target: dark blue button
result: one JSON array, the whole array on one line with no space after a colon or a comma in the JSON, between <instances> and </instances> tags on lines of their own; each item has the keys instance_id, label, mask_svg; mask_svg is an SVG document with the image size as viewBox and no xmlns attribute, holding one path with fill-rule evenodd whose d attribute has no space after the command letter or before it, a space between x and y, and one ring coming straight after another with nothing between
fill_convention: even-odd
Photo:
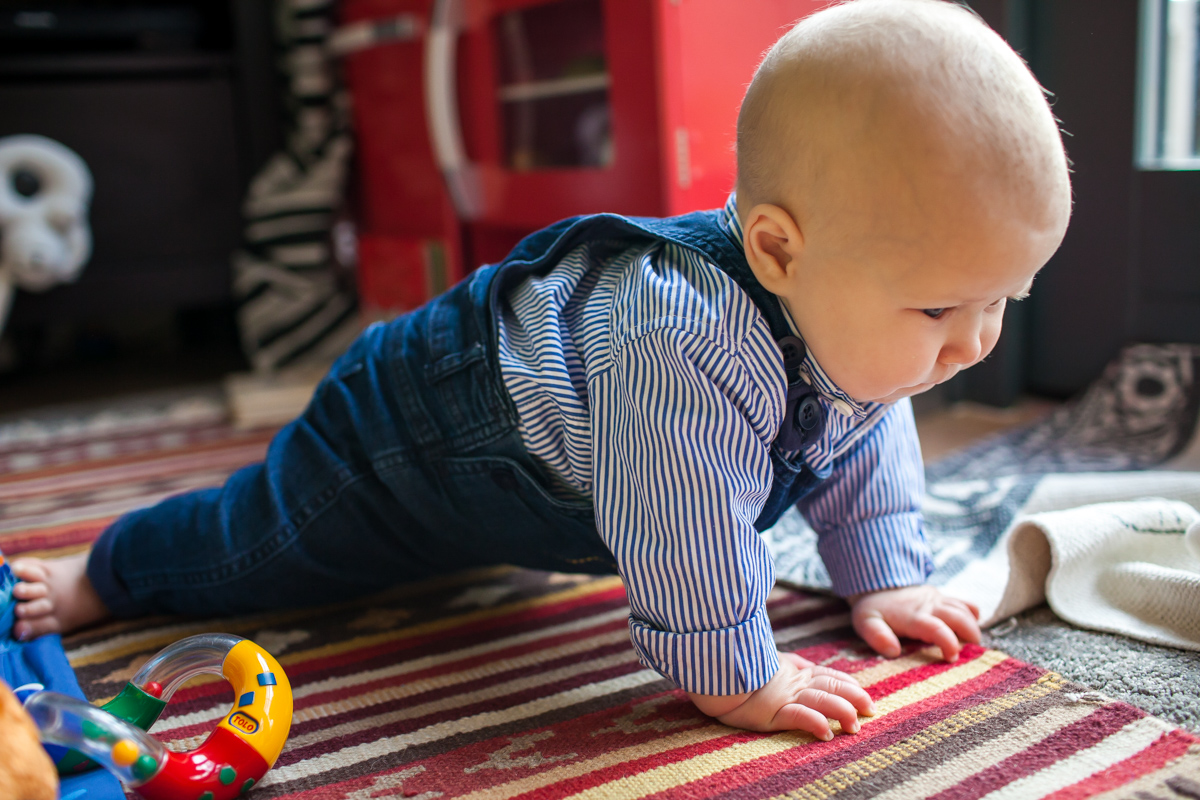
<instances>
[{"instance_id":1,"label":"dark blue button","mask_svg":"<svg viewBox=\"0 0 1200 800\"><path fill-rule=\"evenodd\" d=\"M795 413L795 424L806 433L811 432L819 426L821 421L821 409L815 396L809 395L801 399L797 406Z\"/></svg>"},{"instance_id":2,"label":"dark blue button","mask_svg":"<svg viewBox=\"0 0 1200 800\"><path fill-rule=\"evenodd\" d=\"M276 676L271 672L267 672L258 674L257 678L259 686L272 686L277 685Z\"/></svg>"},{"instance_id":3,"label":"dark blue button","mask_svg":"<svg viewBox=\"0 0 1200 800\"><path fill-rule=\"evenodd\" d=\"M798 337L791 336L781 338L777 343L783 356L785 370L790 371L799 368L803 362L806 355L806 349L804 344Z\"/></svg>"},{"instance_id":4,"label":"dark blue button","mask_svg":"<svg viewBox=\"0 0 1200 800\"><path fill-rule=\"evenodd\" d=\"M238 702L238 707L242 707L254 703L255 694L252 690L241 695Z\"/></svg>"}]
</instances>

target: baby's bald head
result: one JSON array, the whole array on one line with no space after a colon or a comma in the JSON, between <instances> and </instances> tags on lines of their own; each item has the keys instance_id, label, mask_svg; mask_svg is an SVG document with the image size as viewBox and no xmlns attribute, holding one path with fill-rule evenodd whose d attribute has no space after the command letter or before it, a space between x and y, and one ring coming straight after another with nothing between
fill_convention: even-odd
<instances>
[{"instance_id":1,"label":"baby's bald head","mask_svg":"<svg viewBox=\"0 0 1200 800\"><path fill-rule=\"evenodd\" d=\"M738 122L738 196L742 214L765 202L787 209L803 226L852 219L866 230L876 228L880 215L902 203L928 215L933 205L986 199L990 214L1016 216L1050 227L1065 227L1071 209L1068 169L1058 128L1036 79L1009 46L970 11L947 0L850 0L803 19L772 47L758 70L744 100Z\"/></svg>"}]
</instances>

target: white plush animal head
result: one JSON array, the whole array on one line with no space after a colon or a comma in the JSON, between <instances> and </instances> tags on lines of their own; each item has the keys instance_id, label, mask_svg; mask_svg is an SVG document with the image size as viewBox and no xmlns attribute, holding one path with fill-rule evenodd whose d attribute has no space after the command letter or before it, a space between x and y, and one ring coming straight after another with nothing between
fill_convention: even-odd
<instances>
[{"instance_id":1,"label":"white plush animal head","mask_svg":"<svg viewBox=\"0 0 1200 800\"><path fill-rule=\"evenodd\" d=\"M0 279L26 290L43 291L54 285L75 280L91 254L91 235L87 220L87 212L92 193L92 177L84 161L74 152L56 141L37 135L18 135L0 139Z\"/></svg>"}]
</instances>

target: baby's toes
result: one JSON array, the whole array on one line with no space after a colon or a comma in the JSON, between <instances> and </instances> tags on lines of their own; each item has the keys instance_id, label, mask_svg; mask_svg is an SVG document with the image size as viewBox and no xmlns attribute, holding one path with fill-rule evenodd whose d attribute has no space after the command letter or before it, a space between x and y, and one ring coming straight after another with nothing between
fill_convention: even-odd
<instances>
[{"instance_id":1,"label":"baby's toes","mask_svg":"<svg viewBox=\"0 0 1200 800\"><path fill-rule=\"evenodd\" d=\"M51 600L47 597L40 598L18 603L14 610L15 615L18 619L27 620L34 620L51 614L54 609Z\"/></svg>"},{"instance_id":2,"label":"baby's toes","mask_svg":"<svg viewBox=\"0 0 1200 800\"><path fill-rule=\"evenodd\" d=\"M37 583L45 584L49 578L49 573L44 562L38 559L16 559L9 564L15 576L21 581L32 584Z\"/></svg>"},{"instance_id":3,"label":"baby's toes","mask_svg":"<svg viewBox=\"0 0 1200 800\"><path fill-rule=\"evenodd\" d=\"M19 601L27 601L25 602L39 600L43 598L47 598L49 594L49 588L47 584L43 582L32 583L23 581L14 586L13 591L13 596Z\"/></svg>"},{"instance_id":4,"label":"baby's toes","mask_svg":"<svg viewBox=\"0 0 1200 800\"><path fill-rule=\"evenodd\" d=\"M57 618L51 614L31 619L20 619L13 625L12 632L14 637L21 641L28 641L42 635L61 632L61 626Z\"/></svg>"}]
</instances>

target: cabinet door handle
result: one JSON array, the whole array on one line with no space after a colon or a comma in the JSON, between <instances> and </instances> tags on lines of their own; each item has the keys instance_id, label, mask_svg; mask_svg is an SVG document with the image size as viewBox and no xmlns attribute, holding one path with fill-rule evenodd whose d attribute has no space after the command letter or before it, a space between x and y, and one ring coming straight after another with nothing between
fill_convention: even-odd
<instances>
[{"instance_id":1,"label":"cabinet door handle","mask_svg":"<svg viewBox=\"0 0 1200 800\"><path fill-rule=\"evenodd\" d=\"M477 168L467 158L457 103L456 80L456 58L457 40L463 25L465 10L463 0L435 0L426 39L424 73L426 113L430 137L436 162L443 176L453 203L460 217L465 220L479 219L484 212L484 199Z\"/></svg>"}]
</instances>

